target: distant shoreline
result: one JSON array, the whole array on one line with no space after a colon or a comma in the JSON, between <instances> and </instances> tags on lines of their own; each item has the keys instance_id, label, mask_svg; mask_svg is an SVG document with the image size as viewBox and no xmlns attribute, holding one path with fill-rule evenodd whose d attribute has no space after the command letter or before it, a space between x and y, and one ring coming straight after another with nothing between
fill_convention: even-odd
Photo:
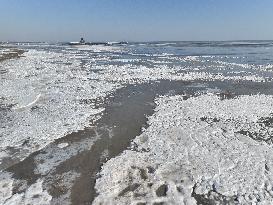
<instances>
[{"instance_id":1,"label":"distant shoreline","mask_svg":"<svg viewBox=\"0 0 273 205\"><path fill-rule=\"evenodd\" d=\"M120 42L137 43L145 43L164 42L264 42L273 41L273 39L262 40L248 39L243 39L245 40L239 39L236 39L232 40L155 40L137 41L133 40L123 41L118 41L104 40L106 41L98 40L91 41L91 42L96 43L116 42ZM62 43L68 43L72 41L15 41L11 40L13 41L0 41L0 47L2 43L3 44L7 44L20 43L47 43L51 44Z\"/></svg>"}]
</instances>

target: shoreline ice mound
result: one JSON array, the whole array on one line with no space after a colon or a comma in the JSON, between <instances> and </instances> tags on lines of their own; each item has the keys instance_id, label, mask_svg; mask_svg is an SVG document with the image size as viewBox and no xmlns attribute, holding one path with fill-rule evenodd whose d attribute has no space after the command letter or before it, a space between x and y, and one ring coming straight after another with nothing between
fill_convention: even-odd
<instances>
[{"instance_id":1,"label":"shoreline ice mound","mask_svg":"<svg viewBox=\"0 0 273 205\"><path fill-rule=\"evenodd\" d=\"M211 94L207 94L185 100L180 96L162 97L156 100L157 106L154 115L149 118L149 127L133 141L131 150L126 150L119 156L110 160L104 164L100 173L101 177L96 181L96 188L99 194L93 204L139 204L143 203L150 204L160 203L165 204L195 204L199 203L234 204L247 204L251 203L266 204L273 203L273 150L271 145L260 138L256 139L243 134L242 130L250 130L261 137L272 131L270 121L273 111L273 96L260 95L242 96L232 99L221 100L218 96Z\"/></svg>"}]
</instances>

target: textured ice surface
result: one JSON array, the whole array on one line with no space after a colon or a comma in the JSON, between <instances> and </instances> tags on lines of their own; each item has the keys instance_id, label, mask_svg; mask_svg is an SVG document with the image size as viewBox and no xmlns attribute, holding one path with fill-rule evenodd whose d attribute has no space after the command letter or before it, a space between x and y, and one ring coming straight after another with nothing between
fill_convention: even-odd
<instances>
[{"instance_id":1,"label":"textured ice surface","mask_svg":"<svg viewBox=\"0 0 273 205\"><path fill-rule=\"evenodd\" d=\"M9 178L11 178L11 174L7 173L2 173L0 172L0 202L1 203L3 202L12 196L13 181Z\"/></svg>"},{"instance_id":2,"label":"textured ice surface","mask_svg":"<svg viewBox=\"0 0 273 205\"><path fill-rule=\"evenodd\" d=\"M46 201L50 198L44 188L53 181L56 175L68 185L77 177L77 173L62 173L58 175L54 173L56 166L85 150L90 149L97 137L79 143L65 144L48 144L61 137L90 125L100 117L104 110L103 104L107 97L112 94L118 89L129 84L145 83L163 79L189 81L199 80L204 81L253 81L257 82L270 81L272 76L272 66L271 62L265 63L240 62L243 56L220 55L192 56L190 50L186 55L178 50L159 49L158 46L172 46L172 42L155 45L155 47L144 44L143 48L130 45L124 47L106 46L80 46L75 48L61 45L37 44L26 44L22 46L26 51L23 58L6 60L0 63L0 169L4 169L23 159L35 151L46 148L33 158L34 173L41 176L40 180L28 185L24 181L18 194L11 196L18 183L8 172L1 173L1 200L25 201L29 188L33 187L43 193L41 197ZM242 140L258 143L258 147L265 146L264 151L272 143L270 138L272 131L268 126L271 122L271 117L265 114L272 105L258 105L260 98L268 99L264 96L260 96L249 103L255 107L263 107L265 112L260 109L256 112L250 106L248 111L243 103L236 111L236 106L249 97L236 100L229 100L227 104L233 104L230 109L230 119L221 118L222 122L211 117L212 113L204 113L204 117L192 121L176 116L183 111L188 112L182 105L186 105L194 110L189 116L195 116L198 110L205 110L211 108L199 108L193 99L184 101L178 97L161 102L165 98L159 99L158 113L166 112L166 118L163 124L152 127L153 117L150 119L151 127L144 134L151 135L158 132L158 136L148 137L149 141L154 139L153 146L138 142L139 137L136 141L141 151L126 151L128 158L122 159L123 155L115 160L121 160L125 166L136 163L130 172L133 177L129 177L128 183L136 177L136 173L140 173L140 178L130 185L126 184L121 185L123 190L118 186L113 190L111 178L107 182L114 192L106 194L106 201L118 192L117 200L126 201L126 197L136 190L142 189L150 201L162 201L156 195L169 195L163 200L172 200L170 196L181 197L181 193L172 192L172 181L162 173L169 167L174 166L167 157L176 158L179 162L177 166L181 166L180 157L184 157L186 153L194 155L195 144L191 139L182 141L191 145L193 150L186 151L186 146L177 147L180 141L175 138L177 134L175 128L183 136L192 131L187 125L196 127L211 124L211 128L199 132L215 137L212 133L219 128L229 130L221 137L240 136ZM208 177L214 175L214 158L210 155L204 159L200 153L209 151L201 149L196 154L196 158L190 157L186 162L198 167L199 171L191 175L185 174L185 182L180 190L184 187L184 200L195 201L191 196L193 185L199 195L206 193L213 180ZM224 105L216 96L207 96L202 99L198 97L196 101L208 100L208 103L218 102L222 105L213 105L219 120L220 107ZM228 194L235 190L235 195L239 193L230 180L231 185L223 188L213 185L213 191L217 189L217 193ZM152 190L159 189L159 191L148 192L139 181L144 183L152 176L153 185L149 184ZM69 190L52 203L57 203L68 201L70 194ZM257 121L243 116L241 109L257 117ZM201 162L206 160L212 164L210 168L199 166ZM169 149L159 147L166 142L167 147L174 147L174 151L169 154ZM266 157L257 150L257 161ZM121 170L124 166L116 166L113 170ZM167 143L174 137L174 146ZM186 165L184 170L191 170L192 166ZM101 193L102 186L99 181L97 186ZM237 112L241 114L234 120L233 116ZM200 183L199 174L206 179ZM121 172L113 173L117 179ZM223 174L223 184L228 183ZM162 162L162 170L156 166ZM231 160L236 161L234 156L228 156ZM153 158L148 154L158 153ZM202 170L208 169L208 173L203 174ZM106 174L107 164L102 171ZM224 109L223 116L229 116ZM183 149L181 156L175 156ZM243 153L239 158L249 156ZM272 165L266 164L266 171ZM242 150L252 149L241 146ZM174 100L174 104L170 104L169 100ZM165 138L169 139L162 141L158 138ZM248 162L252 164L251 155ZM222 159L220 155L213 155ZM101 200L101 194L97 200ZM137 199L133 195L132 200ZM204 105L205 101L199 104ZM163 117L157 120L162 121ZM139 159L134 158L139 155ZM170 130L173 126L174 131Z\"/></svg>"},{"instance_id":3,"label":"textured ice surface","mask_svg":"<svg viewBox=\"0 0 273 205\"><path fill-rule=\"evenodd\" d=\"M149 127L138 137L132 142L132 150L126 150L121 155L106 162L100 173L101 177L97 180L96 185L99 195L95 200L95 204L136 204L142 202L150 204L164 202L168 204L196 204L196 200L203 198L221 203L233 203L245 204L254 203L269 204L273 203L272 181L273 177L273 151L271 146L263 141L257 141L242 133L242 130L249 129L262 136L268 131L272 130L271 126L261 123L261 119L271 119L273 111L273 97L264 95L242 96L232 99L221 100L218 96L208 94L183 100L183 96L162 97L157 100L157 106L155 114L149 118Z\"/></svg>"},{"instance_id":4,"label":"textured ice surface","mask_svg":"<svg viewBox=\"0 0 273 205\"><path fill-rule=\"evenodd\" d=\"M23 192L12 195L12 186L8 185L13 183L13 179L8 177L5 177L4 184L5 182L7 186L1 189L1 195L4 195L0 199L0 203L4 205L25 204L49 205L52 198L48 193L43 187L42 185L43 181L39 179L33 184ZM0 173L0 177L4 176L2 175L4 174Z\"/></svg>"},{"instance_id":5,"label":"textured ice surface","mask_svg":"<svg viewBox=\"0 0 273 205\"><path fill-rule=\"evenodd\" d=\"M25 53L25 57L20 59L7 61L0 65L10 72L2 76L0 94L3 105L7 105L6 111L2 112L0 132L0 151L1 155L9 155L8 147L21 149L16 153L12 153L12 156L20 159L32 152L40 149L55 139L77 130L81 129L89 124L90 120L95 120L97 115L103 111L103 107L94 108L94 100L98 98L103 98L118 86L114 83L92 81L87 81L86 71L80 69L80 61L71 59L67 56L59 53L32 50Z\"/></svg>"},{"instance_id":6,"label":"textured ice surface","mask_svg":"<svg viewBox=\"0 0 273 205\"><path fill-rule=\"evenodd\" d=\"M148 54L135 56L132 54L133 59L142 63L131 64L127 57L123 64L116 64L113 58L120 59L123 51L122 48L107 46L86 46L73 49L69 47L60 47L56 46L49 49L43 49L41 44L38 49L29 49L22 58L5 61L0 64L0 69L4 69L8 72L1 74L0 88L0 124L0 166L3 168L8 165L1 164L2 158L23 159L31 153L44 147L48 144L56 139L64 136L69 133L82 129L98 118L104 109L102 105L97 104L95 101L104 101L105 97L119 88L128 84L141 83L163 79L188 81L197 80L211 81L216 80L255 81L259 82L269 80L263 76L256 73L250 73L237 74L233 72L232 75L222 72L216 69L219 63L212 68L202 63L205 61L195 56L185 56L179 57L164 53L160 54ZM182 63L182 65L176 65L173 61ZM212 72L207 72L209 68Z\"/></svg>"}]
</instances>

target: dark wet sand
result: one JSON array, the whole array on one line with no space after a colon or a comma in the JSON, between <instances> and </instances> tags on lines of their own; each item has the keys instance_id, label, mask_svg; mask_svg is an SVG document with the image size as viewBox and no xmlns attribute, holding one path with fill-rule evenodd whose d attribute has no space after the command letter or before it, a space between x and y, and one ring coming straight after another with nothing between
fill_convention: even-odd
<instances>
[{"instance_id":1,"label":"dark wet sand","mask_svg":"<svg viewBox=\"0 0 273 205\"><path fill-rule=\"evenodd\" d=\"M102 164L109 159L114 157L130 146L130 141L140 134L143 127L147 126L147 120L146 116L152 115L155 106L154 101L155 97L161 95L170 94L168 95L183 94L190 95L207 88L222 88L222 95L225 97L232 97L243 94L255 94L259 93L272 94L272 83L238 83L224 82L200 83L205 86L198 86L197 82L161 81L139 85L130 85L117 91L112 98L110 96L105 104L106 109L102 118L91 128L87 128L82 131L76 132L57 140L43 149L31 155L23 161L8 168L6 170L13 173L15 178L27 181L29 185L36 181L42 175L34 173L35 165L35 157L50 151L53 155L58 148L57 144L66 142L70 144L67 148L63 148L69 152L69 147L76 143L85 143L86 139L94 138L99 134L100 138L91 146L66 160L62 162L53 169L47 175L43 176L46 180L49 188L49 194L56 198L65 193L70 189L71 193L70 198L73 204L77 205L86 204L91 204L96 194L94 187L96 178ZM72 187L65 187L58 185L58 181L53 176L71 171L72 170L80 174L73 183ZM14 189L14 193L18 192Z\"/></svg>"}]
</instances>

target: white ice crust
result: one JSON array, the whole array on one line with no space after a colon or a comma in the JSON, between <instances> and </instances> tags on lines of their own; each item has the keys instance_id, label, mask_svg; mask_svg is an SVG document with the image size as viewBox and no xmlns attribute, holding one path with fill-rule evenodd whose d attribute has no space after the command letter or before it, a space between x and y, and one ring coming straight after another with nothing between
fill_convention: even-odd
<instances>
[{"instance_id":1,"label":"white ice crust","mask_svg":"<svg viewBox=\"0 0 273 205\"><path fill-rule=\"evenodd\" d=\"M271 98L264 96L246 96L233 100L220 101L216 96L206 95L184 101L181 96L158 98L158 107L154 116L150 118L150 127L139 137L135 141L140 150L150 150L149 152L125 151L123 155L111 160L103 167L102 178L97 181L97 188L100 194L96 202L110 202L115 197L117 204L144 200L133 196L125 187L146 193L145 200L149 202L154 202L182 200L193 204L195 200L191 196L193 185L197 194L207 194L212 186L220 193L226 196L254 193L253 200L258 200L256 193L262 193L259 187L267 183L267 189L271 190L271 184L265 180L258 183L258 177L269 177L270 170L263 174L266 159L266 168L271 170L270 157L270 150L267 144L259 143L235 132L246 131L253 133L261 131L259 136L266 138L273 131L256 122L261 117L268 117L271 112ZM56 52L52 49L29 49L22 58L8 60L0 63L1 78L0 83L0 107L0 111L0 165L2 169L8 168L3 162L5 158L11 158L16 161L22 160L30 154L43 148L55 140L75 131L83 129L99 118L104 110L103 105L98 103L104 101L106 97L120 88L129 84L144 83L163 79L189 81L197 80L210 81L218 80L247 81L261 82L269 80L253 71L271 70L272 65L258 67L242 64L235 64L218 61L211 62L214 67L207 65L207 61L195 56L184 56L180 57L169 54L145 54L146 57L155 58L146 61L154 66L129 64L135 62L142 62L142 57L134 58L135 54L131 52L132 59L113 58L122 56L122 51L114 47L93 46L89 47L83 47L75 48L62 48ZM0 172L0 203L30 203L39 204L43 199L46 204L51 198L43 187L45 183L42 177L29 187L22 188L23 192L13 195L14 181L10 173ZM59 144L54 157L48 152L35 157L35 174L48 175L52 169L65 160L92 145L98 136L84 145L75 143L75 145ZM163 184L168 185L167 197L157 197L154 190ZM185 66L169 66L175 60L185 64ZM154 184L149 190L146 186L147 180ZM236 180L241 182L243 188L234 185ZM68 173L65 178L72 176L77 177L75 173ZM239 181L243 178L250 179L248 183ZM200 120L202 116L207 118L208 122ZM213 122L214 117L221 120L217 122ZM138 174L146 176L144 181ZM232 69L238 66L242 71ZM252 191L253 187L258 187L256 192ZM267 191L271 197L273 191ZM182 177L183 183L177 182ZM101 66L103 62L111 62ZM132 179L135 183L131 188ZM179 186L180 192L175 191ZM255 168L249 171L250 166ZM228 179L228 173L232 178ZM69 197L68 194L61 197Z\"/></svg>"},{"instance_id":2,"label":"white ice crust","mask_svg":"<svg viewBox=\"0 0 273 205\"><path fill-rule=\"evenodd\" d=\"M13 195L9 194L9 197L5 196L4 198L0 198L0 203L4 205L11 205L18 204L23 205L27 204L44 205L49 205L52 199L52 198L42 186L43 182L43 181L39 179L33 184L24 192L15 194ZM8 185L5 189L1 189L1 193L6 194L12 192L12 187ZM13 183L13 179L11 178L5 178L7 184ZM9 190L5 190L8 189L9 187Z\"/></svg>"},{"instance_id":3,"label":"white ice crust","mask_svg":"<svg viewBox=\"0 0 273 205\"><path fill-rule=\"evenodd\" d=\"M96 99L103 98L117 88L117 84L104 82L92 81L87 81L86 71L80 70L80 61L76 59L70 59L71 55L63 55L59 53L31 50L24 55L24 57L17 60L12 60L4 62L0 66L8 70L7 74L3 75L0 84L0 95L2 98L2 104L12 105L11 109L7 109L6 113L1 120L0 135L0 156L9 156L10 154L8 147L12 147L21 150L11 157L22 159L31 153L40 149L56 139L64 136L74 131L80 130L89 125L91 121L95 121L104 109L103 107L94 107L95 103L93 101Z\"/></svg>"},{"instance_id":4,"label":"white ice crust","mask_svg":"<svg viewBox=\"0 0 273 205\"><path fill-rule=\"evenodd\" d=\"M225 200L231 203L248 204L254 203L261 204L273 204L273 153L272 146L264 142L255 140L241 133L245 130L250 130L260 136L272 131L271 127L266 125L263 120L272 119L273 107L273 96L258 95L248 96L241 96L234 99L221 100L217 95L207 94L183 100L183 96L160 97L157 101L157 107L154 115L149 118L149 127L138 137L133 142L134 149L125 151L119 156L110 160L104 164L100 173L101 177L96 181L96 188L100 195L95 200L94 204L136 204L142 202L149 204L164 202L168 204L196 204L195 194L221 203Z\"/></svg>"},{"instance_id":5,"label":"white ice crust","mask_svg":"<svg viewBox=\"0 0 273 205\"><path fill-rule=\"evenodd\" d=\"M156 55L158 61L150 60L156 66L150 67L142 65L127 64L121 65L110 64L102 66L97 64L100 62L108 62L113 57L120 55L123 51L115 47L91 46L82 48L74 49L67 48L59 52L52 50L42 50L30 49L22 58L5 61L0 64L0 70L7 70L1 75L0 88L0 104L7 105L6 111L0 122L4 126L0 126L0 156L10 157L21 160L28 156L29 154L41 149L56 139L75 131L80 130L89 125L91 121L97 120L104 109L102 105L98 106L94 101L99 99L103 102L107 96L123 86L130 84L142 83L164 79L189 81L196 80L204 80L209 81L218 80L253 81L257 82L266 81L266 78L255 73L233 74L229 75L218 70L212 72L208 72L209 67L194 66L197 63L204 63L196 56L176 57L168 54ZM172 61L174 57L182 63L192 63L192 66L169 66L168 63ZM10 147L17 149L16 153L10 152ZM111 58L108 56L109 52L111 52ZM2 157L0 157L0 164L1 166ZM82 60L86 61L82 65ZM221 65L219 62L216 67Z\"/></svg>"}]
</instances>

